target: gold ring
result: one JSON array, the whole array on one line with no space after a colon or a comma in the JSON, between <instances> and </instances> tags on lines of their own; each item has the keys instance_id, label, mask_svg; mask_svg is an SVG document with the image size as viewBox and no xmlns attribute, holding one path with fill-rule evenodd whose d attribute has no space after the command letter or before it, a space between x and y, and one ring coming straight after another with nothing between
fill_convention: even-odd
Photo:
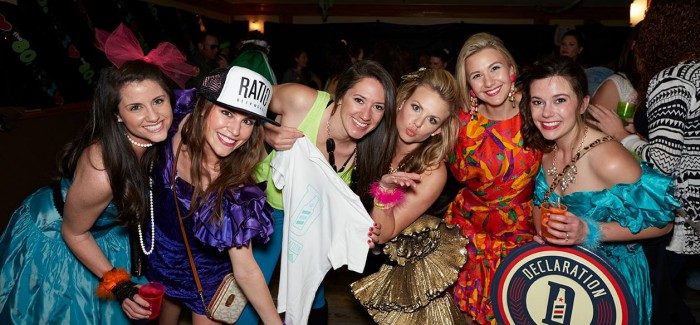
<instances>
[{"instance_id":1,"label":"gold ring","mask_svg":"<svg viewBox=\"0 0 700 325\"><path fill-rule=\"evenodd\" d=\"M567 231L565 234L566 235L566 239L564 240L568 241L569 239L569 235Z\"/></svg>"}]
</instances>

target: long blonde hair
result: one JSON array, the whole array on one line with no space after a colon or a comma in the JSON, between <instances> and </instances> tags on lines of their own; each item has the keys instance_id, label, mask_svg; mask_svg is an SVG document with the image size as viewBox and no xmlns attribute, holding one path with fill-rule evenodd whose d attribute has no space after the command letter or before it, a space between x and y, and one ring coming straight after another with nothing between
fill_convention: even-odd
<instances>
[{"instance_id":1,"label":"long blonde hair","mask_svg":"<svg viewBox=\"0 0 700 325\"><path fill-rule=\"evenodd\" d=\"M424 86L437 92L449 105L449 115L443 122L440 133L430 137L421 143L419 147L407 155L400 163L402 171L420 173L443 162L453 150L456 142L459 125L457 110L460 97L460 90L456 80L449 71L440 69L436 70L428 69L423 69L402 77L403 82L399 86L396 102L400 105L410 97L419 86ZM394 126L393 136L398 137L398 130Z\"/></svg>"},{"instance_id":2,"label":"long blonde hair","mask_svg":"<svg viewBox=\"0 0 700 325\"><path fill-rule=\"evenodd\" d=\"M465 42L459 54L456 64L456 76L461 92L460 107L466 112L469 108L471 96L469 92L471 88L467 79L466 70L466 60L475 53L487 48L492 48L502 53L506 59L508 64L513 68L513 73L517 75L517 67L515 61L500 38L491 34L482 32L470 36Z\"/></svg>"}]
</instances>

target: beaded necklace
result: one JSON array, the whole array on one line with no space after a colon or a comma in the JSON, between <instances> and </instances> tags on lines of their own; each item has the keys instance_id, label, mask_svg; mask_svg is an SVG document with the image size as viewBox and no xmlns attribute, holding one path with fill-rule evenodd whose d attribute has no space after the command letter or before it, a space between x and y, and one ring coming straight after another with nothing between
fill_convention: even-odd
<instances>
[{"instance_id":1,"label":"beaded necklace","mask_svg":"<svg viewBox=\"0 0 700 325\"><path fill-rule=\"evenodd\" d=\"M155 245L155 237L154 218L153 195L153 180L151 175L153 164L151 163L149 170L149 194L150 214L151 236L151 245L149 250L146 249L143 238L142 229L140 224L138 224L138 228L140 245L142 250L145 255L149 255L153 252Z\"/></svg>"},{"instance_id":2,"label":"beaded necklace","mask_svg":"<svg viewBox=\"0 0 700 325\"><path fill-rule=\"evenodd\" d=\"M337 169L335 162L334 152L335 148L335 143L334 139L330 136L330 116L327 121L327 133L326 148L328 155L328 161L333 169L338 173L340 173L344 171L347 165L351 159L355 154L357 150L357 145L354 149L351 154L343 164L340 169Z\"/></svg>"},{"instance_id":3,"label":"beaded necklace","mask_svg":"<svg viewBox=\"0 0 700 325\"><path fill-rule=\"evenodd\" d=\"M571 167L566 170L561 180L559 185L563 193L570 186L568 185L575 183L576 179L577 169L575 163L571 165ZM555 143L555 147L553 153L552 165L546 172L548 176L554 176L558 174L558 171L556 163L556 155L558 148ZM589 129L586 125L583 136L580 141L579 145L574 156L578 155L581 152L585 138Z\"/></svg>"},{"instance_id":4,"label":"beaded necklace","mask_svg":"<svg viewBox=\"0 0 700 325\"><path fill-rule=\"evenodd\" d=\"M126 134L127 138L129 142L139 147L144 148L148 148L154 145L152 144L154 143L145 143L147 144L140 143L136 141L127 133Z\"/></svg>"}]
</instances>

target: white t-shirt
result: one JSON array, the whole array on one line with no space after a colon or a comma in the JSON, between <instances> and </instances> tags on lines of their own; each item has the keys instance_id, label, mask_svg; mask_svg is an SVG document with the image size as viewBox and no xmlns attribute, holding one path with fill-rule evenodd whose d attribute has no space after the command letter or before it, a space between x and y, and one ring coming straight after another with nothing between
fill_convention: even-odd
<instances>
[{"instance_id":1,"label":"white t-shirt","mask_svg":"<svg viewBox=\"0 0 700 325\"><path fill-rule=\"evenodd\" d=\"M279 312L286 312L285 321L292 325L306 324L315 293L326 274L332 266L335 269L348 264L348 269L357 272L363 272L369 247L367 234L373 222L359 199L335 172L318 149L306 138L298 138L290 150L279 151L271 163L273 184L282 190L285 215L281 265L277 308Z\"/></svg>"}]
</instances>

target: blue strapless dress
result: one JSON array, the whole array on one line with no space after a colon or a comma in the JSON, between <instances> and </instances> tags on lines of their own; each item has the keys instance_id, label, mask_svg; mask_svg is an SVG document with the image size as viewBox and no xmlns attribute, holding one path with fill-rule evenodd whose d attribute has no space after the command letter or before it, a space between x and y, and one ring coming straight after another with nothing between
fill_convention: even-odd
<instances>
[{"instance_id":1,"label":"blue strapless dress","mask_svg":"<svg viewBox=\"0 0 700 325\"><path fill-rule=\"evenodd\" d=\"M673 187L671 178L661 174L645 163L641 163L642 175L638 181L632 184L618 184L609 189L591 192L576 192L560 197L556 193L552 193L549 200L554 201L560 200L567 206L569 211L580 218L600 222L618 222L621 226L629 228L631 232L635 234L648 227L663 227L674 220L674 210L681 206L673 197ZM641 246L635 242L607 242L602 244L595 249L596 253L608 259L611 265L615 265L617 270L625 280L635 300L639 314L640 324L649 324L652 310L651 289L648 264ZM536 181L533 201L537 206L541 204L545 192L549 189L543 169L540 168Z\"/></svg>"},{"instance_id":2,"label":"blue strapless dress","mask_svg":"<svg viewBox=\"0 0 700 325\"><path fill-rule=\"evenodd\" d=\"M0 324L130 324L119 303L114 300L101 300L94 294L98 279L71 252L61 237L62 218L54 206L51 187L43 187L28 197L13 214L0 240L0 260L2 267L0 274ZM90 231L107 258L115 267L130 269L130 255L128 229L115 223L118 209L111 203L98 218ZM72 181L64 178L60 183L63 200Z\"/></svg>"},{"instance_id":3,"label":"blue strapless dress","mask_svg":"<svg viewBox=\"0 0 700 325\"><path fill-rule=\"evenodd\" d=\"M155 239L155 251L147 256L146 277L151 281L164 283L166 296L180 302L187 308L199 314L205 314L204 308L196 287L178 220L172 188L176 189L177 199L188 241L202 286L205 303L209 303L224 276L232 271L231 261L226 250L231 247L248 246L253 239L261 243L267 243L273 231L271 218L272 208L267 204L264 191L266 183L255 184L227 190L224 194L222 205L222 219L219 223L212 220L215 203L215 196L208 197L198 210L190 214L191 199L193 191L193 186L177 176L175 184L171 184L171 176L174 160L172 137L193 102L195 93L192 89L178 92L178 101L174 108L174 122L169 132L169 136L161 154L162 160L155 166L152 174L154 183Z\"/></svg>"}]
</instances>

